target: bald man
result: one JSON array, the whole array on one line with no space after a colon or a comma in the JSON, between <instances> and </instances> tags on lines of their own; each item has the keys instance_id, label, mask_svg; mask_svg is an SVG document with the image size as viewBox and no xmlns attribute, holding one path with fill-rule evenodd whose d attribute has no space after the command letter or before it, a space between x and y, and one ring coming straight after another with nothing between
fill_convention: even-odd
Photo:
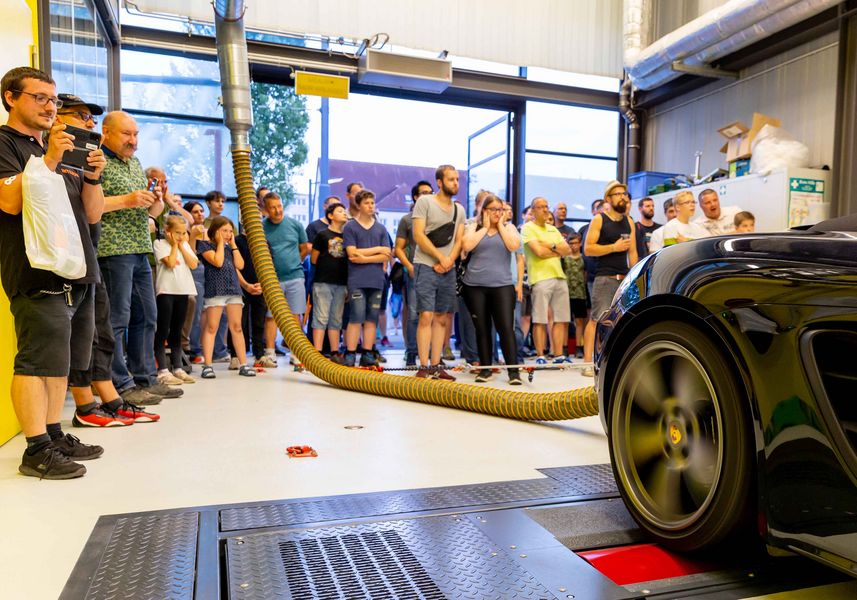
<instances>
[{"instance_id":1,"label":"bald man","mask_svg":"<svg viewBox=\"0 0 857 600\"><path fill-rule=\"evenodd\" d=\"M135 119L129 114L119 110L107 114L103 122L103 149L108 161L102 176L105 201L101 237L98 248L99 264L110 302L111 322L115 338L112 371L113 384L125 401L132 404L154 404L164 397L180 396L182 391L158 383L154 352L154 337L157 317L151 267L147 256L152 250L148 223L149 216L156 217L163 211L163 191L156 180L148 182L140 162L135 155L139 131Z\"/></svg>"}]
</instances>

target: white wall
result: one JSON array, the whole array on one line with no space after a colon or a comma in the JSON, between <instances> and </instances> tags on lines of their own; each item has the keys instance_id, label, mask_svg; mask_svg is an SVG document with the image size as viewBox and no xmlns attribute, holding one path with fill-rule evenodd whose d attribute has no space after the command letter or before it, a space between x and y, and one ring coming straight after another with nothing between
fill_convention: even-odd
<instances>
[{"instance_id":1,"label":"white wall","mask_svg":"<svg viewBox=\"0 0 857 600\"><path fill-rule=\"evenodd\" d=\"M742 71L740 80L722 80L657 106L647 114L644 136L643 169L664 172L689 173L693 171L695 150L702 150L701 173L707 173L718 167L726 168L725 155L718 152L724 141L717 130L727 124L739 120L750 126L753 112L759 112L781 119L785 130L810 148L812 166L832 165L838 53L837 35L833 33Z\"/></svg>"},{"instance_id":2,"label":"white wall","mask_svg":"<svg viewBox=\"0 0 857 600\"><path fill-rule=\"evenodd\" d=\"M24 66L31 66L31 54L33 50L33 44L32 13L25 0L2 0L2 22L0 22L0 33L2 31L3 51L0 55L0 76L15 67ZM0 123L5 123L8 117L7 113L0 103Z\"/></svg>"}]
</instances>

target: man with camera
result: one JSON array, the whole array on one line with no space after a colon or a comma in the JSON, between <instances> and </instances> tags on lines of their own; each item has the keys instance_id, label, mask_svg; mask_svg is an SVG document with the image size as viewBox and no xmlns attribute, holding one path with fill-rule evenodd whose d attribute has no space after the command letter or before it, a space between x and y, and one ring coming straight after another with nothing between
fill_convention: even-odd
<instances>
[{"instance_id":1,"label":"man with camera","mask_svg":"<svg viewBox=\"0 0 857 600\"><path fill-rule=\"evenodd\" d=\"M147 257L152 249L148 216L158 217L163 210L162 192L156 179L148 182L136 153L139 132L136 121L129 113L114 111L107 114L103 122L103 149L108 161L103 174L105 205L102 220L102 234L98 249L99 263L110 301L111 323L115 338L112 371L114 385L124 400L133 404L143 405L157 403L163 397L176 397L183 394L181 390L158 383L154 352L154 339L157 315L151 267Z\"/></svg>"},{"instance_id":2,"label":"man with camera","mask_svg":"<svg viewBox=\"0 0 857 600\"><path fill-rule=\"evenodd\" d=\"M88 226L100 219L104 203L100 180L105 163L103 153L97 149L87 153L85 160L90 170L84 171L61 164L66 153L75 150L74 136L66 131L66 125L56 120L56 113L63 103L57 96L55 82L44 72L28 67L17 67L4 74L0 87L3 105L9 114L8 122L0 128L0 274L14 320L17 345L11 389L12 404L28 443L18 470L23 474L48 479L68 479L82 476L87 469L76 461L96 458L103 453L102 447L83 444L75 437L62 432L60 423L70 368L88 368L94 328L92 286L98 279L98 268ZM35 163L28 164L32 157L41 158L48 170L61 175L80 240L86 265L85 274L77 279L66 279L49 270L30 267L24 239L24 184L30 168L39 168ZM51 131L47 142L43 141L43 134Z\"/></svg>"},{"instance_id":3,"label":"man with camera","mask_svg":"<svg viewBox=\"0 0 857 600\"><path fill-rule=\"evenodd\" d=\"M418 197L412 213L413 237L417 247L414 254L416 301L419 318L417 330L417 343L420 366L416 376L454 380L452 376L439 368L446 333L447 321L457 305L455 260L460 253L465 221L465 210L453 199L459 190L459 173L452 165L441 165L436 171L437 194Z\"/></svg>"}]
</instances>

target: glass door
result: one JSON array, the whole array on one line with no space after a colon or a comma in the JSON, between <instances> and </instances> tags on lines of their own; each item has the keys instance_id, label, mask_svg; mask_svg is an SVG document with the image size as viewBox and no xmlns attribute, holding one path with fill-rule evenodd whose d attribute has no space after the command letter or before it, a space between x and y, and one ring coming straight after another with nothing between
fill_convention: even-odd
<instances>
[{"instance_id":1,"label":"glass door","mask_svg":"<svg viewBox=\"0 0 857 600\"><path fill-rule=\"evenodd\" d=\"M508 201L511 187L510 173L511 113L508 113L468 136L468 166L466 211L472 217L475 204L475 197L480 190L487 190Z\"/></svg>"}]
</instances>

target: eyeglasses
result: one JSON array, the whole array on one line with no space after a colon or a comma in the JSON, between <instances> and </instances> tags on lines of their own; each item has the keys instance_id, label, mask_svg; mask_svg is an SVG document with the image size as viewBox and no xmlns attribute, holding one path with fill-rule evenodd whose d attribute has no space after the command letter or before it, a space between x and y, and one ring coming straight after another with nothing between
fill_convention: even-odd
<instances>
[{"instance_id":1,"label":"eyeglasses","mask_svg":"<svg viewBox=\"0 0 857 600\"><path fill-rule=\"evenodd\" d=\"M92 121L94 125L98 123L98 119L94 116L92 114L80 111L73 111L69 112L64 112L59 115L75 115L79 117L83 122Z\"/></svg>"},{"instance_id":2,"label":"eyeglasses","mask_svg":"<svg viewBox=\"0 0 857 600\"><path fill-rule=\"evenodd\" d=\"M617 192L609 194L610 197L619 196L630 197L630 194L627 192Z\"/></svg>"},{"instance_id":3,"label":"eyeglasses","mask_svg":"<svg viewBox=\"0 0 857 600\"><path fill-rule=\"evenodd\" d=\"M684 205L693 204L696 202L693 200L687 200L683 201L679 201L674 204L678 205Z\"/></svg>"},{"instance_id":4,"label":"eyeglasses","mask_svg":"<svg viewBox=\"0 0 857 600\"><path fill-rule=\"evenodd\" d=\"M490 212L496 213L500 213L505 212L506 209L504 208L487 208L489 209L485 209L485 211Z\"/></svg>"},{"instance_id":5,"label":"eyeglasses","mask_svg":"<svg viewBox=\"0 0 857 600\"><path fill-rule=\"evenodd\" d=\"M44 106L50 101L54 103L57 108L61 108L63 105L63 101L58 98L54 96L49 96L44 94L38 93L32 93L21 90L9 90L11 91L26 94L33 97L35 101L38 105Z\"/></svg>"}]
</instances>

